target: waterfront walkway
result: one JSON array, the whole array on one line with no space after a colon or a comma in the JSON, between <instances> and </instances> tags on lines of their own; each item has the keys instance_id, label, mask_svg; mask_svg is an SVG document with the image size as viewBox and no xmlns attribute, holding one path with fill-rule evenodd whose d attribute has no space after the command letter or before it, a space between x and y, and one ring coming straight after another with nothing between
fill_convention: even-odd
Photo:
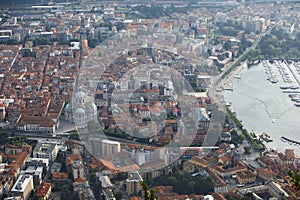
<instances>
[{"instance_id":1,"label":"waterfront walkway","mask_svg":"<svg viewBox=\"0 0 300 200\"><path fill-rule=\"evenodd\" d=\"M247 62L243 62L240 66L237 67L223 79L220 83L221 86L226 90L233 90L232 81L235 78L241 78L241 74L240 74L242 70L246 67L247 67Z\"/></svg>"}]
</instances>

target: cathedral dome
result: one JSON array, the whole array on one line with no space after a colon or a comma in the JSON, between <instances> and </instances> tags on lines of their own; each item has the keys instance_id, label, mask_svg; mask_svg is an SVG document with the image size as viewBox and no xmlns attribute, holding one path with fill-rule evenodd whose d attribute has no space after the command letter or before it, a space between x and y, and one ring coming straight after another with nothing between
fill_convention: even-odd
<instances>
[{"instance_id":1,"label":"cathedral dome","mask_svg":"<svg viewBox=\"0 0 300 200\"><path fill-rule=\"evenodd\" d=\"M66 112L67 111L70 111L71 109L70 103L69 105L68 103L65 107Z\"/></svg>"},{"instance_id":2,"label":"cathedral dome","mask_svg":"<svg viewBox=\"0 0 300 200\"><path fill-rule=\"evenodd\" d=\"M85 98L85 93L81 91L80 91L76 93L75 96L76 99L80 99L81 100Z\"/></svg>"},{"instance_id":3,"label":"cathedral dome","mask_svg":"<svg viewBox=\"0 0 300 200\"><path fill-rule=\"evenodd\" d=\"M82 115L84 115L85 114L85 110L82 108L77 108L75 112L75 114Z\"/></svg>"}]
</instances>

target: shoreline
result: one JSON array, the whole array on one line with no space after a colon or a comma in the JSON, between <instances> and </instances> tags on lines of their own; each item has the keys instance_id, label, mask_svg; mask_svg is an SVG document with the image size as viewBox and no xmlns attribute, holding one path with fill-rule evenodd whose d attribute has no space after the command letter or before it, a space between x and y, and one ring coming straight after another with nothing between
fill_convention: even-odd
<instances>
[{"instance_id":1,"label":"shoreline","mask_svg":"<svg viewBox=\"0 0 300 200\"><path fill-rule=\"evenodd\" d=\"M233 79L236 92L227 92L226 101L232 101L232 107L228 108L232 112L236 111L238 120L242 119L244 128L254 131L257 135L267 131L273 140L274 141L266 144L264 143L268 150L271 149L275 149L279 151L284 151L284 149L292 148L299 153L299 149L295 148L291 145L287 143L282 143L281 137L285 136L294 140L295 141L300 141L296 134L299 129L297 125L299 121L297 117L299 110L292 104L287 95L283 93L279 86L283 81L280 75L279 83L271 84L265 80L264 74L261 74L261 70L259 66L255 65L253 71L245 73L245 81L243 76L242 81ZM269 118L265 118L265 113L263 110L259 110L261 106L255 100L257 95L259 95L267 105L268 112L272 112L273 120L269 121ZM293 79L294 84L296 84L295 80ZM280 119L283 114L284 118ZM273 93L276 96L272 97ZM235 84L240 83L238 86Z\"/></svg>"},{"instance_id":2,"label":"shoreline","mask_svg":"<svg viewBox=\"0 0 300 200\"><path fill-rule=\"evenodd\" d=\"M244 62L240 65L236 67L227 75L226 76L226 77L221 80L220 83L220 84L224 87L225 91L227 86L227 90L233 90L232 83L232 82L236 76L239 80L241 78L241 74L240 74L243 69L247 67L247 63L246 61Z\"/></svg>"}]
</instances>

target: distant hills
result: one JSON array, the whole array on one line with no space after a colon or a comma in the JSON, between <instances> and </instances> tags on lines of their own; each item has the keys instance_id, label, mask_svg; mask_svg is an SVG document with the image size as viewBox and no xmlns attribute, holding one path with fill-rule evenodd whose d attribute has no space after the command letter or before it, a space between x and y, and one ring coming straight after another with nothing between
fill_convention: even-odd
<instances>
[{"instance_id":1,"label":"distant hills","mask_svg":"<svg viewBox=\"0 0 300 200\"><path fill-rule=\"evenodd\" d=\"M24 0L26 1L22 0L1 0L1 7L5 6L6 5L23 5L32 4L41 3L41 1L39 0Z\"/></svg>"},{"instance_id":2,"label":"distant hills","mask_svg":"<svg viewBox=\"0 0 300 200\"><path fill-rule=\"evenodd\" d=\"M0 7L11 6L27 5L36 4L47 4L50 0L0 0ZM77 1L79 0L51 0L53 2L72 2Z\"/></svg>"}]
</instances>

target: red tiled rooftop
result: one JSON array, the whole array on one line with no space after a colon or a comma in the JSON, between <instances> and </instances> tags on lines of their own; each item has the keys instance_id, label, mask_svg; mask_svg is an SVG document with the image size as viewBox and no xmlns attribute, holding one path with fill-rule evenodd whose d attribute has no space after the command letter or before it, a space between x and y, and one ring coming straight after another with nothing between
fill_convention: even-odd
<instances>
[{"instance_id":1,"label":"red tiled rooftop","mask_svg":"<svg viewBox=\"0 0 300 200\"><path fill-rule=\"evenodd\" d=\"M66 163L67 166L71 165L74 161L82 161L82 158L80 154L69 154L68 156L67 154Z\"/></svg>"},{"instance_id":2,"label":"red tiled rooftop","mask_svg":"<svg viewBox=\"0 0 300 200\"><path fill-rule=\"evenodd\" d=\"M20 119L17 122L16 126L25 126L27 124L39 124L39 126L44 127L53 127L55 124L53 120L49 117L45 116L35 116L21 115Z\"/></svg>"},{"instance_id":3,"label":"red tiled rooftop","mask_svg":"<svg viewBox=\"0 0 300 200\"><path fill-rule=\"evenodd\" d=\"M68 179L68 174L67 173L55 172L54 172L52 176L52 179Z\"/></svg>"},{"instance_id":4,"label":"red tiled rooftop","mask_svg":"<svg viewBox=\"0 0 300 200\"><path fill-rule=\"evenodd\" d=\"M49 191L50 189L51 191L51 184L49 183L43 182L39 187L36 192L35 195L36 196L41 198L46 197Z\"/></svg>"},{"instance_id":5,"label":"red tiled rooftop","mask_svg":"<svg viewBox=\"0 0 300 200\"><path fill-rule=\"evenodd\" d=\"M74 182L85 182L87 180L84 178L76 178L75 177Z\"/></svg>"}]
</instances>

